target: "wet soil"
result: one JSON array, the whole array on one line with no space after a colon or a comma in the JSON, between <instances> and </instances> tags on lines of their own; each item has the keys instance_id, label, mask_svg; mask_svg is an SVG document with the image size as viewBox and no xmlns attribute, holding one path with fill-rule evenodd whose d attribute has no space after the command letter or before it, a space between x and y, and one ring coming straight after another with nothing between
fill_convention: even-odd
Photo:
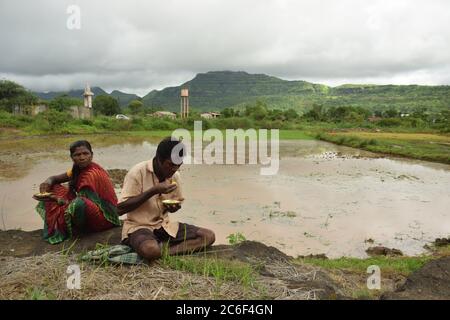
<instances>
[{"instance_id":1,"label":"wet soil","mask_svg":"<svg viewBox=\"0 0 450 320\"><path fill-rule=\"evenodd\" d=\"M385 294L380 299L393 300L450 300L450 256L433 260L424 265L421 269L413 273L407 278L405 283L398 288L395 292Z\"/></svg>"}]
</instances>

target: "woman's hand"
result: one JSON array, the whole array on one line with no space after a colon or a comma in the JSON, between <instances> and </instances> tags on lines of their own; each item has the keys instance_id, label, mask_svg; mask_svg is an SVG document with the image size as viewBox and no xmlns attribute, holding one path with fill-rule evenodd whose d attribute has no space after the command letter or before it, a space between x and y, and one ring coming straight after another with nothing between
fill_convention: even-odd
<instances>
[{"instance_id":1,"label":"woman's hand","mask_svg":"<svg viewBox=\"0 0 450 320\"><path fill-rule=\"evenodd\" d=\"M33 199L34 199L38 201L53 201L58 202L58 198L54 195L50 194L45 196L37 195L33 195Z\"/></svg>"},{"instance_id":2,"label":"woman's hand","mask_svg":"<svg viewBox=\"0 0 450 320\"><path fill-rule=\"evenodd\" d=\"M155 185L153 188L154 188L155 193L160 194L167 194L174 191L177 187L177 184L175 183L171 183L167 180L165 181Z\"/></svg>"},{"instance_id":3,"label":"woman's hand","mask_svg":"<svg viewBox=\"0 0 450 320\"><path fill-rule=\"evenodd\" d=\"M41 193L50 192L51 190L52 184L50 180L48 178L47 180L40 184L39 188L40 192Z\"/></svg>"}]
</instances>

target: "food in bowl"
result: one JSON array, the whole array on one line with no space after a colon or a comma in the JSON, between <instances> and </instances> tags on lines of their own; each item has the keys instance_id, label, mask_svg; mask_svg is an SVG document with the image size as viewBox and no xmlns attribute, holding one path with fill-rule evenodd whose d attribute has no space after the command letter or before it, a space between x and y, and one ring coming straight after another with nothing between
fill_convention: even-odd
<instances>
[{"instance_id":1,"label":"food in bowl","mask_svg":"<svg viewBox=\"0 0 450 320\"><path fill-rule=\"evenodd\" d=\"M167 200L163 200L162 203L166 205L173 205L180 204L181 202L181 201L173 199L165 199Z\"/></svg>"},{"instance_id":2,"label":"food in bowl","mask_svg":"<svg viewBox=\"0 0 450 320\"><path fill-rule=\"evenodd\" d=\"M42 192L44 193L39 193L35 194L36 196L43 197L47 197L52 195L52 193L46 192Z\"/></svg>"},{"instance_id":3,"label":"food in bowl","mask_svg":"<svg viewBox=\"0 0 450 320\"><path fill-rule=\"evenodd\" d=\"M42 192L44 193L38 193L34 194L34 198L39 199L46 199L50 197L51 195L52 197L52 193L46 192Z\"/></svg>"}]
</instances>

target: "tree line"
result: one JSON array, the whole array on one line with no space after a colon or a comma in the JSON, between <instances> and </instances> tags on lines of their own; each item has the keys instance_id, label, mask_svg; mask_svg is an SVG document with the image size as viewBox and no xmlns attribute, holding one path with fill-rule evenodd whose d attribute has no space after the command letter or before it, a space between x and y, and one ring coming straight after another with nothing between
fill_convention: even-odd
<instances>
[{"instance_id":1,"label":"tree line","mask_svg":"<svg viewBox=\"0 0 450 320\"><path fill-rule=\"evenodd\" d=\"M266 102L258 100L252 103L248 103L239 108L225 107L221 113L221 118L239 118L258 122L262 125L279 126L283 123L303 121L314 122L343 122L359 124L369 121L375 121L382 126L398 126L421 127L432 125L438 125L450 128L450 108L436 112L430 112L424 107L416 107L411 112L406 114L394 107L381 109L353 106L325 107L321 104L315 103L300 115L294 108L282 109L269 108ZM49 101L43 101L22 86L12 81L0 80L0 109L12 113L15 106L32 105L44 103L54 112L68 112L72 106L83 106L83 100L65 95L59 96ZM121 113L129 114L139 117L159 110L153 106L145 106L141 99L132 100L124 109L120 108L118 100L110 96L100 95L93 98L93 108L95 115L101 115L110 116ZM191 107L190 119L200 118L200 112Z\"/></svg>"}]
</instances>

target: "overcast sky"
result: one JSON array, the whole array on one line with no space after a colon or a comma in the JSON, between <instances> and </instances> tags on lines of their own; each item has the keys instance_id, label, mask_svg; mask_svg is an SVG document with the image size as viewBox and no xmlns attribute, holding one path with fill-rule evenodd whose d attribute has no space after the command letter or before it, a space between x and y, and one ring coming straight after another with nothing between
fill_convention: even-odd
<instances>
[{"instance_id":1,"label":"overcast sky","mask_svg":"<svg viewBox=\"0 0 450 320\"><path fill-rule=\"evenodd\" d=\"M450 84L450 0L157 0L106 1L92 0L0 0L0 77L16 81L33 90L45 91L64 90L83 87L86 82L110 91L114 89L145 95L151 90L178 85L193 78L197 73L210 71L227 70L269 74L285 79L305 80L334 86L345 83L410 84ZM80 7L81 28L70 30L66 21L72 17L66 10L71 4Z\"/></svg>"}]
</instances>

